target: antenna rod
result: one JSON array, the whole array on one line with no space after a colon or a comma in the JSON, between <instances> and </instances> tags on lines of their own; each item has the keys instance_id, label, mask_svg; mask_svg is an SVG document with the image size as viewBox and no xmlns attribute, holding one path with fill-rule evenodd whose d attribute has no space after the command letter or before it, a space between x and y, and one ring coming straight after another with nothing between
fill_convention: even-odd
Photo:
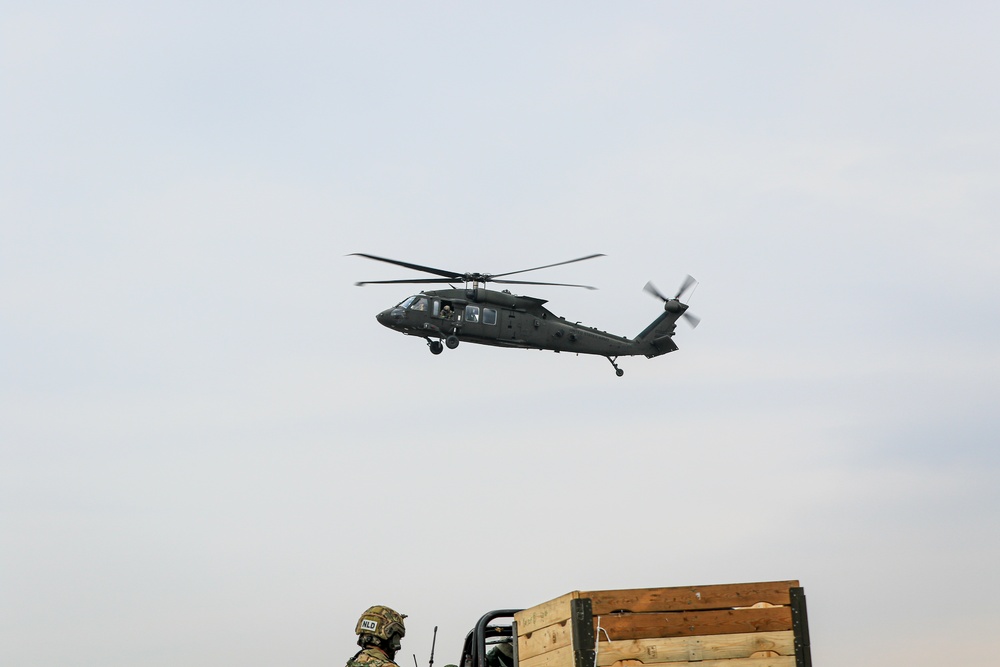
<instances>
[{"instance_id":1,"label":"antenna rod","mask_svg":"<svg viewBox=\"0 0 1000 667\"><path fill-rule=\"evenodd\" d=\"M415 654L413 654L413 656L415 667L419 667L418 662L417 664L417 659Z\"/></svg>"},{"instance_id":2,"label":"antenna rod","mask_svg":"<svg viewBox=\"0 0 1000 667\"><path fill-rule=\"evenodd\" d=\"M436 642L436 637L438 629L438 625L434 627L432 642L432 646L430 654L429 665L428 667L433 667L434 657L434 653Z\"/></svg>"}]
</instances>

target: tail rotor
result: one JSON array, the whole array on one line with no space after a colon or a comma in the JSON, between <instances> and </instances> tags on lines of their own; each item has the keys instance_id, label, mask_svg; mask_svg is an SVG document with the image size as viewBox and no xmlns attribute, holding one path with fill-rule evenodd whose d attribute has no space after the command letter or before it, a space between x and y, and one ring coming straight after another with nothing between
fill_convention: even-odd
<instances>
[{"instance_id":1,"label":"tail rotor","mask_svg":"<svg viewBox=\"0 0 1000 667\"><path fill-rule=\"evenodd\" d=\"M643 290L664 302L664 309L673 312L679 312L693 329L700 323L700 318L687 311L688 306L680 301L681 297L697 282L691 275L687 275L674 297L670 298L666 297L651 281L646 283Z\"/></svg>"}]
</instances>

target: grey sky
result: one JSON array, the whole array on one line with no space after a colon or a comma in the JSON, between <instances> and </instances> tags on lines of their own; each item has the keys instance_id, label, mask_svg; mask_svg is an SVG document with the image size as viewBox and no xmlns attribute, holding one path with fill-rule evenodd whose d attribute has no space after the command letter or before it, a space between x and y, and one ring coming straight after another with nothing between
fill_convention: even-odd
<instances>
[{"instance_id":1,"label":"grey sky","mask_svg":"<svg viewBox=\"0 0 1000 667\"><path fill-rule=\"evenodd\" d=\"M998 649L999 535L1000 262L1000 51L994 3L577 3L74 3L13 1L0 10L0 663L14 665L338 665L353 653L353 624L367 605L384 603L410 615L401 660L426 662L433 625L440 626L436 663L455 662L465 631L488 609L532 605L573 590L799 578L807 591L816 664L889 665L991 664ZM354 281L411 277L406 270L345 255L366 252L461 271L508 272L601 251L608 257L536 273L538 279L599 285L601 291L531 288L559 315L632 337L658 314L658 303L640 290L650 278L668 292L689 272L701 281L690 302L702 325L678 330L676 355L622 360L623 379L603 359L463 346L434 358L421 342L380 328L373 315L410 294L408 287L353 287Z\"/></svg>"}]
</instances>

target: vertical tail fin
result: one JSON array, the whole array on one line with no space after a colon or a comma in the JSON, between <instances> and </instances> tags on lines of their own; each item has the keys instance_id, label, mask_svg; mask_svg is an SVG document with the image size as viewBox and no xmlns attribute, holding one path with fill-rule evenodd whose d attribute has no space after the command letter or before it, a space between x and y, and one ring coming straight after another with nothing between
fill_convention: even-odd
<instances>
[{"instance_id":1,"label":"vertical tail fin","mask_svg":"<svg viewBox=\"0 0 1000 667\"><path fill-rule=\"evenodd\" d=\"M650 358L678 350L678 348L672 340L676 329L676 322L680 314L667 311L663 313L640 333L636 336L635 340L646 357Z\"/></svg>"}]
</instances>

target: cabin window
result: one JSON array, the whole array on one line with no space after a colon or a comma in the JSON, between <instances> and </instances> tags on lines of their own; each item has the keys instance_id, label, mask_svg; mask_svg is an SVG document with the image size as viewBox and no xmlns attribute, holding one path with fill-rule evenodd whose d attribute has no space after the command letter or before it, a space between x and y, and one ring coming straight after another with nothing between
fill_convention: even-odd
<instances>
[{"instance_id":1,"label":"cabin window","mask_svg":"<svg viewBox=\"0 0 1000 667\"><path fill-rule=\"evenodd\" d=\"M480 320L480 307L472 305L467 305L465 309L465 322L478 323Z\"/></svg>"},{"instance_id":2,"label":"cabin window","mask_svg":"<svg viewBox=\"0 0 1000 667\"><path fill-rule=\"evenodd\" d=\"M449 301L443 301L435 300L433 303L433 309L432 313L435 317L439 317L445 319L453 319L455 314L455 308L453 303Z\"/></svg>"},{"instance_id":3,"label":"cabin window","mask_svg":"<svg viewBox=\"0 0 1000 667\"><path fill-rule=\"evenodd\" d=\"M497 321L497 310L490 308L483 308L483 323L487 325L496 325Z\"/></svg>"},{"instance_id":4,"label":"cabin window","mask_svg":"<svg viewBox=\"0 0 1000 667\"><path fill-rule=\"evenodd\" d=\"M427 311L428 301L425 297L416 298L416 299L410 307L411 310L418 311Z\"/></svg>"}]
</instances>

